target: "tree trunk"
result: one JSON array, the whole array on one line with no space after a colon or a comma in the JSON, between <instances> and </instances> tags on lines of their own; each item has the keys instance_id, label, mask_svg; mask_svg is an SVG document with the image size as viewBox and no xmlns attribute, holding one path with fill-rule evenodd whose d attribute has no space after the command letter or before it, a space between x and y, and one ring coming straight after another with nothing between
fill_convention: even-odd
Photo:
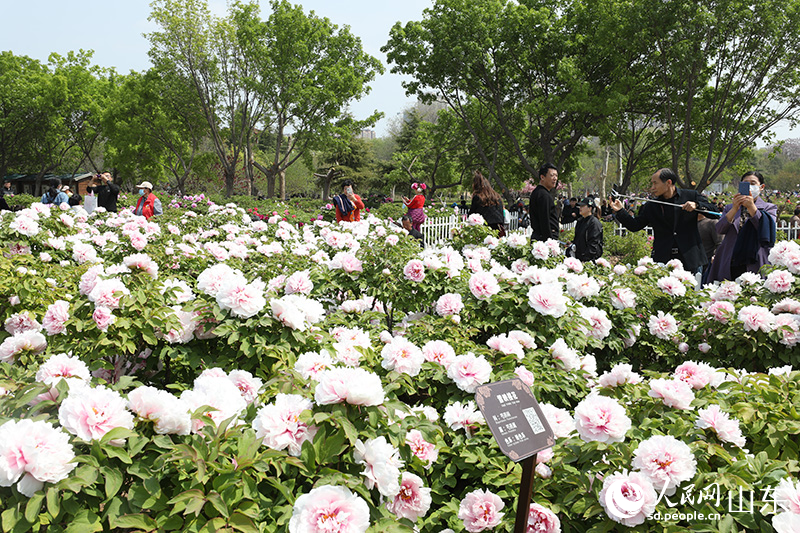
<instances>
[{"instance_id":1,"label":"tree trunk","mask_svg":"<svg viewBox=\"0 0 800 533\"><path fill-rule=\"evenodd\" d=\"M234 194L235 176L235 167L229 166L224 171L226 191L226 197L230 197Z\"/></svg>"},{"instance_id":2,"label":"tree trunk","mask_svg":"<svg viewBox=\"0 0 800 533\"><path fill-rule=\"evenodd\" d=\"M608 166L610 154L610 149L606 144L605 149L605 154L603 170L601 176L602 180L601 187L601 197L606 199L606 188L607 182Z\"/></svg>"},{"instance_id":3,"label":"tree trunk","mask_svg":"<svg viewBox=\"0 0 800 533\"><path fill-rule=\"evenodd\" d=\"M278 173L279 195L279 200L286 200L286 181L285 170L280 170Z\"/></svg>"}]
</instances>

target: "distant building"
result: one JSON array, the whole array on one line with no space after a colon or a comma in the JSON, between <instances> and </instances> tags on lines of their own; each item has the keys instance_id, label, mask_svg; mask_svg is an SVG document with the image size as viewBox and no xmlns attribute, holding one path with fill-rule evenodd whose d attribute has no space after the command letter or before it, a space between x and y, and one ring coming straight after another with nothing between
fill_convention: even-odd
<instances>
[{"instance_id":1,"label":"distant building","mask_svg":"<svg viewBox=\"0 0 800 533\"><path fill-rule=\"evenodd\" d=\"M376 133L374 130L368 129L362 129L360 133L356 135L356 138L363 139L375 139L376 137Z\"/></svg>"}]
</instances>

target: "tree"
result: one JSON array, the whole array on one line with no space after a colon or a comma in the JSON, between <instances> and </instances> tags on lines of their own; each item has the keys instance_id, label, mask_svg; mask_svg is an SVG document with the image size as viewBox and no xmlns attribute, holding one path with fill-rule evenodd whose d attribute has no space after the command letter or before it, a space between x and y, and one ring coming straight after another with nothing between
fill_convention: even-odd
<instances>
[{"instance_id":1,"label":"tree","mask_svg":"<svg viewBox=\"0 0 800 533\"><path fill-rule=\"evenodd\" d=\"M638 27L659 28L659 32L648 32L652 47L647 54L650 75L657 81L647 107L655 111L668 135L671 168L685 171L687 184L695 183L697 189L702 190L729 168L746 157L758 139L769 140L769 130L782 120L796 124L800 105L800 0L761 0L744 3L734 0L718 0L700 3L681 0L650 0L637 6L637 11L643 15Z\"/></svg>"},{"instance_id":2,"label":"tree","mask_svg":"<svg viewBox=\"0 0 800 533\"><path fill-rule=\"evenodd\" d=\"M366 184L374 177L374 157L365 140L357 138L351 135L346 143L338 143L321 153L318 159L319 171L313 174L322 189L322 198L326 200L331 194L331 186L337 180L344 178L351 179L364 190Z\"/></svg>"},{"instance_id":3,"label":"tree","mask_svg":"<svg viewBox=\"0 0 800 533\"><path fill-rule=\"evenodd\" d=\"M107 150L114 165L128 175L138 174L147 176L152 182L166 176L174 178L178 193L183 194L186 180L192 172L195 161L201 153L201 142L208 137L208 126L196 93L190 84L176 76L174 72L163 72L157 66L143 74L133 72L124 78L118 92L105 117L105 126L108 133Z\"/></svg>"},{"instance_id":4,"label":"tree","mask_svg":"<svg viewBox=\"0 0 800 533\"><path fill-rule=\"evenodd\" d=\"M232 18L237 29L237 41L251 68L243 82L247 88L259 97L265 108L263 129L275 142L265 154L269 164L264 165L253 159L253 165L264 173L268 180L268 195L273 195L276 179L280 198L285 196L285 170L300 158L309 156L312 150L326 148L326 143L338 143L351 137L352 132L375 123L382 115L377 112L363 121L354 120L347 112L348 103L370 92L367 84L384 69L378 60L364 52L359 39L346 28L339 28L327 19L304 13L301 6L294 6L286 1L272 1L272 12L267 20L261 21L256 4L235 4Z\"/></svg>"},{"instance_id":5,"label":"tree","mask_svg":"<svg viewBox=\"0 0 800 533\"><path fill-rule=\"evenodd\" d=\"M427 101L440 98L457 114L473 137L477 154L491 174L504 145L508 143L514 156L529 175L536 175L540 160L551 161L563 170L569 170L580 151L584 137L597 133L604 123L603 117L616 111L625 102L622 81L635 53L614 49L620 30L615 21L621 12L620 3L613 1L583 3L576 1L563 5L543 1L509 2L502 0L437 0L421 22L398 23L391 29L389 43L383 48L393 66L392 72L413 76L413 80L404 84L408 94L414 94ZM493 179L501 189L508 190L495 173Z\"/></svg>"},{"instance_id":6,"label":"tree","mask_svg":"<svg viewBox=\"0 0 800 533\"><path fill-rule=\"evenodd\" d=\"M233 194L237 168L241 159L249 160L249 151L255 125L260 120L263 109L258 96L244 80L250 73L252 60L244 55L237 37L234 17L222 18L211 17L205 0L154 0L150 19L161 27L161 31L147 34L151 43L150 56L154 66L167 75L171 73L190 84L196 94L202 113L206 120L212 145L225 179L226 195ZM251 171L252 167L246 165L246 170ZM252 193L252 171L250 179Z\"/></svg>"},{"instance_id":7,"label":"tree","mask_svg":"<svg viewBox=\"0 0 800 533\"><path fill-rule=\"evenodd\" d=\"M47 85L48 71L40 62L24 56L16 56L9 52L0 52L0 176L4 176L12 172L25 172L28 162L27 155L30 151L30 145L49 120L47 110L42 107Z\"/></svg>"}]
</instances>

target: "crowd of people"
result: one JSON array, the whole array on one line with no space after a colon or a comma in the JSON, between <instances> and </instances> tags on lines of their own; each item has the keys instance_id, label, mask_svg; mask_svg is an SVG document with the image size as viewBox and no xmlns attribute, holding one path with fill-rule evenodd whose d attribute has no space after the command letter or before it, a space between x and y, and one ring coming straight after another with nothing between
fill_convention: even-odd
<instances>
[{"instance_id":1,"label":"crowd of people","mask_svg":"<svg viewBox=\"0 0 800 533\"><path fill-rule=\"evenodd\" d=\"M119 186L114 183L113 175L107 171L92 176L86 188L86 197L82 196L67 185L63 185L58 178L50 178L46 183L47 190L42 194L40 202L44 204L77 206L83 205L89 212L100 206L109 212L118 212L117 204L120 192ZM150 218L164 213L160 199L153 192L153 185L148 181L144 181L136 186L139 194L136 204L133 209L135 214ZM12 210L7 200L15 195L11 181L5 180L0 191L0 210Z\"/></svg>"}]
</instances>

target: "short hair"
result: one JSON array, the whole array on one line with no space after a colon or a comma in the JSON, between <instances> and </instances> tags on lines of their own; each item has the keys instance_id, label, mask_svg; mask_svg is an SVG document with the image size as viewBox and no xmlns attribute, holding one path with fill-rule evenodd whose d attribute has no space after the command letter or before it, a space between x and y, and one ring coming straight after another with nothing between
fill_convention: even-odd
<instances>
[{"instance_id":1,"label":"short hair","mask_svg":"<svg viewBox=\"0 0 800 533\"><path fill-rule=\"evenodd\" d=\"M657 173L658 177L661 181L665 183L669 180L672 180L673 185L677 183L678 177L676 173L672 169L668 168L661 168Z\"/></svg>"},{"instance_id":2,"label":"short hair","mask_svg":"<svg viewBox=\"0 0 800 533\"><path fill-rule=\"evenodd\" d=\"M740 181L742 181L746 178L750 176L755 176L759 181L760 185L765 185L765 181L763 176L760 172L751 170L747 172L741 177Z\"/></svg>"},{"instance_id":3,"label":"short hair","mask_svg":"<svg viewBox=\"0 0 800 533\"><path fill-rule=\"evenodd\" d=\"M412 221L411 217L407 215L403 215L401 218L401 222L406 222L404 221L412 222Z\"/></svg>"},{"instance_id":4,"label":"short hair","mask_svg":"<svg viewBox=\"0 0 800 533\"><path fill-rule=\"evenodd\" d=\"M800 215L800 207L796 208L795 207L794 214L795 215Z\"/></svg>"},{"instance_id":5,"label":"short hair","mask_svg":"<svg viewBox=\"0 0 800 533\"><path fill-rule=\"evenodd\" d=\"M345 179L342 183L342 187L353 186L354 186L354 183L352 179Z\"/></svg>"},{"instance_id":6,"label":"short hair","mask_svg":"<svg viewBox=\"0 0 800 533\"><path fill-rule=\"evenodd\" d=\"M48 180L48 186L54 188L60 189L61 185L60 179L56 178L52 178Z\"/></svg>"},{"instance_id":7,"label":"short hair","mask_svg":"<svg viewBox=\"0 0 800 533\"><path fill-rule=\"evenodd\" d=\"M546 176L549 170L552 169L557 171L558 169L551 163L545 163L540 167L539 172L539 176Z\"/></svg>"},{"instance_id":8,"label":"short hair","mask_svg":"<svg viewBox=\"0 0 800 533\"><path fill-rule=\"evenodd\" d=\"M577 202L578 201L576 197L571 197L569 201L571 202L573 201Z\"/></svg>"}]
</instances>

